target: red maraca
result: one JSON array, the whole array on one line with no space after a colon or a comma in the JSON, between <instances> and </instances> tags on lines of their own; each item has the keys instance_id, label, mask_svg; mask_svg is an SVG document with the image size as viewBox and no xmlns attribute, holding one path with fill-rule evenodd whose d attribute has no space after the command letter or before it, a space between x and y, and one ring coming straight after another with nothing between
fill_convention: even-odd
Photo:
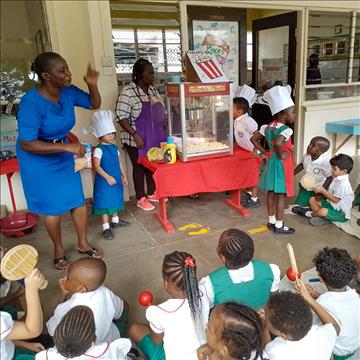
<instances>
[{"instance_id":1,"label":"red maraca","mask_svg":"<svg viewBox=\"0 0 360 360\"><path fill-rule=\"evenodd\" d=\"M289 267L286 272L286 275L289 280L293 282L296 281L296 277L291 267ZM297 278L300 279L301 277L301 272L298 271L297 274Z\"/></svg>"},{"instance_id":2,"label":"red maraca","mask_svg":"<svg viewBox=\"0 0 360 360\"><path fill-rule=\"evenodd\" d=\"M147 307L152 305L153 299L154 299L152 293L148 291L143 291L139 294L138 298L138 302L142 305Z\"/></svg>"},{"instance_id":3,"label":"red maraca","mask_svg":"<svg viewBox=\"0 0 360 360\"><path fill-rule=\"evenodd\" d=\"M289 280L291 281L295 281L301 277L301 273L298 270L294 253L292 246L288 242L287 247L287 248L289 255L291 266L287 271L286 274Z\"/></svg>"}]
</instances>

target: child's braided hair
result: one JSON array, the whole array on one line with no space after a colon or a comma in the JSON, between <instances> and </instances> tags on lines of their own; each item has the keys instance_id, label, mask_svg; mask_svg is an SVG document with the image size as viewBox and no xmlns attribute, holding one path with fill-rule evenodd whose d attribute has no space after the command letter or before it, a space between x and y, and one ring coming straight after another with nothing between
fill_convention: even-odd
<instances>
[{"instance_id":1,"label":"child's braided hair","mask_svg":"<svg viewBox=\"0 0 360 360\"><path fill-rule=\"evenodd\" d=\"M71 358L82 355L89 349L96 338L95 335L95 322L92 310L88 306L79 305L71 309L62 319L56 329L54 335L54 343L59 353L64 357Z\"/></svg>"},{"instance_id":2,"label":"child's braided hair","mask_svg":"<svg viewBox=\"0 0 360 360\"><path fill-rule=\"evenodd\" d=\"M226 346L231 357L235 359L249 360L253 352L257 353L254 358L263 360L263 352L261 343L263 331L263 323L258 313L249 307L244 305L232 302L230 302L219 305L220 315L222 317L224 324L221 340Z\"/></svg>"}]
</instances>

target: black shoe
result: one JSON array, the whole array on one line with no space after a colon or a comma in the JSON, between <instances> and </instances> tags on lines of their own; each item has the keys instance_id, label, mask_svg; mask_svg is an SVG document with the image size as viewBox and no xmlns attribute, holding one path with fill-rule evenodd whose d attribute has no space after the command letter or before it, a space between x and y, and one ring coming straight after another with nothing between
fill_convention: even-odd
<instances>
[{"instance_id":1,"label":"black shoe","mask_svg":"<svg viewBox=\"0 0 360 360\"><path fill-rule=\"evenodd\" d=\"M294 206L291 211L295 214L305 217L306 217L306 213L309 211L311 211L311 208L308 207Z\"/></svg>"},{"instance_id":2,"label":"black shoe","mask_svg":"<svg viewBox=\"0 0 360 360\"><path fill-rule=\"evenodd\" d=\"M268 222L267 227L269 230L274 231L275 228L275 224L272 224Z\"/></svg>"},{"instance_id":3,"label":"black shoe","mask_svg":"<svg viewBox=\"0 0 360 360\"><path fill-rule=\"evenodd\" d=\"M130 222L120 219L119 218L119 222L117 223L111 222L110 227L111 225L111 228L123 227L131 225L130 224Z\"/></svg>"},{"instance_id":4,"label":"black shoe","mask_svg":"<svg viewBox=\"0 0 360 360\"><path fill-rule=\"evenodd\" d=\"M113 239L113 235L111 230L110 228L105 230L102 233L104 238L108 240L109 240Z\"/></svg>"},{"instance_id":5,"label":"black shoe","mask_svg":"<svg viewBox=\"0 0 360 360\"><path fill-rule=\"evenodd\" d=\"M136 349L132 347L128 353L127 354L127 359L137 359L135 358L139 357L139 353Z\"/></svg>"},{"instance_id":6,"label":"black shoe","mask_svg":"<svg viewBox=\"0 0 360 360\"><path fill-rule=\"evenodd\" d=\"M276 228L278 227L274 226L274 230L272 230L276 233L281 234L292 234L296 231L295 230L294 228L290 228L286 226L283 225L281 228Z\"/></svg>"},{"instance_id":7,"label":"black shoe","mask_svg":"<svg viewBox=\"0 0 360 360\"><path fill-rule=\"evenodd\" d=\"M251 194L250 194L247 192L242 192L241 195L241 201L248 202L251 198Z\"/></svg>"},{"instance_id":8,"label":"black shoe","mask_svg":"<svg viewBox=\"0 0 360 360\"><path fill-rule=\"evenodd\" d=\"M258 208L261 204L261 203L260 199L255 200L257 201L252 200L251 196L249 200L244 206L244 207L250 209L254 208Z\"/></svg>"}]
</instances>

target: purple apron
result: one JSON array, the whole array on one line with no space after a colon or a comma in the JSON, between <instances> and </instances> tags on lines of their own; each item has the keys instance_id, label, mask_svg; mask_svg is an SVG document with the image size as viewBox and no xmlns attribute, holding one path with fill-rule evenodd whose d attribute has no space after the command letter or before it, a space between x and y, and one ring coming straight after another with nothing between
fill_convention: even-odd
<instances>
[{"instance_id":1,"label":"purple apron","mask_svg":"<svg viewBox=\"0 0 360 360\"><path fill-rule=\"evenodd\" d=\"M162 103L158 102L153 104L150 102L142 102L142 109L140 114L136 121L136 129L137 133L141 136L144 142L144 149L138 149L138 157L144 157L147 153L150 148L155 147L160 147L160 142L166 142L167 137L167 133L165 127L165 109Z\"/></svg>"}]
</instances>

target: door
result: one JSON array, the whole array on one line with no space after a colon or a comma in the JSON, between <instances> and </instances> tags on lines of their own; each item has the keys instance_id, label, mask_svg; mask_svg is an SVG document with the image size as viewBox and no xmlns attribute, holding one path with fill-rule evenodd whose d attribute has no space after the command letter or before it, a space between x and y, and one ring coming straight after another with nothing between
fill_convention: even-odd
<instances>
[{"instance_id":1,"label":"door","mask_svg":"<svg viewBox=\"0 0 360 360\"><path fill-rule=\"evenodd\" d=\"M252 80L254 86L257 91L261 92L271 87L278 81L284 85L289 84L294 90L295 84L296 58L296 37L297 15L296 11L275 16L260 19L252 21L253 51L253 67Z\"/></svg>"}]
</instances>

